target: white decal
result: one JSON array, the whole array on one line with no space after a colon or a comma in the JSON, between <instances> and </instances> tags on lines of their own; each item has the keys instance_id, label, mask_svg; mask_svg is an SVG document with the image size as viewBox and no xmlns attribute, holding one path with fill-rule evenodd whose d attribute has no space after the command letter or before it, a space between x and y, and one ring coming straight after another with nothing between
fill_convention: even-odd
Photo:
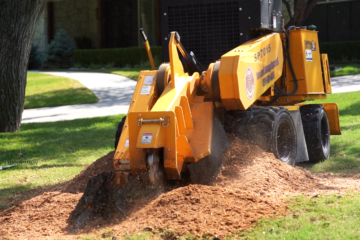
<instances>
[{"instance_id":1,"label":"white decal","mask_svg":"<svg viewBox=\"0 0 360 240\"><path fill-rule=\"evenodd\" d=\"M276 28L277 24L276 26L276 16L273 16L273 28Z\"/></svg>"},{"instance_id":2,"label":"white decal","mask_svg":"<svg viewBox=\"0 0 360 240\"><path fill-rule=\"evenodd\" d=\"M124 147L129 147L129 138L127 138L125 143Z\"/></svg>"},{"instance_id":3,"label":"white decal","mask_svg":"<svg viewBox=\"0 0 360 240\"><path fill-rule=\"evenodd\" d=\"M152 86L143 86L141 90L140 95L148 95L150 93Z\"/></svg>"},{"instance_id":4,"label":"white decal","mask_svg":"<svg viewBox=\"0 0 360 240\"><path fill-rule=\"evenodd\" d=\"M312 50L310 49L305 49L306 62L307 61L312 61L313 59L312 54Z\"/></svg>"},{"instance_id":5,"label":"white decal","mask_svg":"<svg viewBox=\"0 0 360 240\"><path fill-rule=\"evenodd\" d=\"M154 76L145 76L145 78L143 84L144 85L152 85L153 84Z\"/></svg>"},{"instance_id":6,"label":"white decal","mask_svg":"<svg viewBox=\"0 0 360 240\"><path fill-rule=\"evenodd\" d=\"M153 133L143 133L142 137L141 144L151 144Z\"/></svg>"},{"instance_id":7,"label":"white decal","mask_svg":"<svg viewBox=\"0 0 360 240\"><path fill-rule=\"evenodd\" d=\"M245 86L248 100L252 100L254 95L255 89L254 83L255 83L253 72L252 68L248 67L246 72L245 75Z\"/></svg>"}]
</instances>

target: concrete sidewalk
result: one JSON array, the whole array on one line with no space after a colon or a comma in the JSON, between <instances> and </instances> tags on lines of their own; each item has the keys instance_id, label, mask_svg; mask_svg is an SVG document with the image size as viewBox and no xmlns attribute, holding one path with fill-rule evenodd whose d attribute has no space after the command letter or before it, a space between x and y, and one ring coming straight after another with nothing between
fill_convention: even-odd
<instances>
[{"instance_id":1,"label":"concrete sidewalk","mask_svg":"<svg viewBox=\"0 0 360 240\"><path fill-rule=\"evenodd\" d=\"M77 80L93 92L99 99L98 103L91 104L71 105L55 107L51 107L32 109L25 109L22 118L22 123L39 122L51 122L84 118L88 118L121 114L126 114L136 85L136 81L119 75L102 73L76 72L39 72L42 73L65 77Z\"/></svg>"},{"instance_id":2,"label":"concrete sidewalk","mask_svg":"<svg viewBox=\"0 0 360 240\"><path fill-rule=\"evenodd\" d=\"M354 75L335 77L331 78L332 92L333 93L340 93L349 92L360 91L360 74L356 75Z\"/></svg>"}]
</instances>

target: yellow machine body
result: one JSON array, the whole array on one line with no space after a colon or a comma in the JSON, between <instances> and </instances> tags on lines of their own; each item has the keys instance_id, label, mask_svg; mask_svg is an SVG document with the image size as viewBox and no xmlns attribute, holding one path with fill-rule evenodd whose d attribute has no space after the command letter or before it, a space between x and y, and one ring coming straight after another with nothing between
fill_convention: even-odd
<instances>
[{"instance_id":1,"label":"yellow machine body","mask_svg":"<svg viewBox=\"0 0 360 240\"><path fill-rule=\"evenodd\" d=\"M156 79L156 71L142 71L139 77L134 93L129 110L114 158L114 165L116 169L127 170L134 172L138 172L142 170L146 170L146 149L153 149L164 148L164 168L168 179L179 179L184 163L191 163L196 162L201 159L210 154L211 135L213 123L213 106L211 102L204 102L204 97L197 96L196 91L196 83L199 79L199 74L195 73L191 76L184 72L183 68L176 49L176 41L173 34L169 45L170 59L170 68L165 75L167 79L171 79L159 97L154 84L161 79Z\"/></svg>"},{"instance_id":2,"label":"yellow machine body","mask_svg":"<svg viewBox=\"0 0 360 240\"><path fill-rule=\"evenodd\" d=\"M274 33L258 38L249 41L225 54L221 58L221 63L219 71L219 82L222 102L227 109L238 109L245 110L249 108L263 93L269 89L271 85L282 76L284 60L280 35L279 33Z\"/></svg>"},{"instance_id":3,"label":"yellow machine body","mask_svg":"<svg viewBox=\"0 0 360 240\"><path fill-rule=\"evenodd\" d=\"M298 91L290 96L276 96L274 88L277 86L289 93L294 89L295 83L287 63L284 64L285 34L273 33L253 39L230 51L222 56L220 62L210 64L208 69L200 74L196 72L190 76L184 70L183 65L178 56L184 52L176 37L176 33L172 31L169 43L169 54L170 62L169 66L160 67L158 71L142 71L139 76L129 110L114 157L114 166L116 170L129 171L135 173L147 170L147 155L150 149L161 149L163 153L163 167L168 179L180 179L188 164L196 163L213 153L212 142L220 137L215 136L217 120L215 115L215 107L224 107L228 110L245 110L253 106L268 104L275 106L285 106L288 111L298 111L300 105L295 104L314 99L325 99L327 93L331 93L331 87L327 56L320 54L317 32L301 29L290 30L290 55L298 82ZM323 104L329 119L330 134L341 134L337 104ZM165 87L158 93L157 82Z\"/></svg>"},{"instance_id":4,"label":"yellow machine body","mask_svg":"<svg viewBox=\"0 0 360 240\"><path fill-rule=\"evenodd\" d=\"M291 59L296 75L299 80L299 86L296 95L310 95L314 94L316 95L328 93L331 93L331 87L329 79L323 79L326 81L321 81L317 80L323 78L322 71L322 60L320 52L319 47L318 35L316 31L312 31L304 29L290 31L290 38L291 46L290 44ZM286 68L285 79L287 90L289 93L294 87L294 80L287 64ZM330 91L327 90L326 86L330 86Z\"/></svg>"}]
</instances>

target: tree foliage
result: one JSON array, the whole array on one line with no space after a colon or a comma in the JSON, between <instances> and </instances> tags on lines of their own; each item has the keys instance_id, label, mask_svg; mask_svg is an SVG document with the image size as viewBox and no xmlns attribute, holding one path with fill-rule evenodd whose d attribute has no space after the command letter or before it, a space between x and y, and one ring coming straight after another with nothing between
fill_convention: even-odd
<instances>
[{"instance_id":1,"label":"tree foliage","mask_svg":"<svg viewBox=\"0 0 360 240\"><path fill-rule=\"evenodd\" d=\"M61 29L57 33L54 38L49 45L47 49L47 66L50 67L54 67L67 68L72 66L73 62L73 51L77 48L75 44L73 43L68 35L65 30Z\"/></svg>"}]
</instances>

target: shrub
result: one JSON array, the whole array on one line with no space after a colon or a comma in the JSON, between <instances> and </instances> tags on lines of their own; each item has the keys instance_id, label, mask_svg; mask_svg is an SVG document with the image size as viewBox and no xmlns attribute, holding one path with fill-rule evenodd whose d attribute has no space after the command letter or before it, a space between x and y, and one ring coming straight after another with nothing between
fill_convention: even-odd
<instances>
[{"instance_id":1,"label":"shrub","mask_svg":"<svg viewBox=\"0 0 360 240\"><path fill-rule=\"evenodd\" d=\"M41 66L40 54L38 50L38 46L34 44L32 44L32 45L29 57L28 68L30 70L36 70L40 68Z\"/></svg>"},{"instance_id":2,"label":"shrub","mask_svg":"<svg viewBox=\"0 0 360 240\"><path fill-rule=\"evenodd\" d=\"M73 64L73 52L76 48L76 46L71 40L67 34L65 30L61 29L55 36L54 38L48 46L47 51L47 57L46 66L48 67L63 68L67 68L72 66Z\"/></svg>"},{"instance_id":3,"label":"shrub","mask_svg":"<svg viewBox=\"0 0 360 240\"><path fill-rule=\"evenodd\" d=\"M75 40L76 45L78 49L92 49L92 41L89 37L83 36L81 37L76 37Z\"/></svg>"},{"instance_id":4,"label":"shrub","mask_svg":"<svg viewBox=\"0 0 360 240\"><path fill-rule=\"evenodd\" d=\"M115 67L133 66L138 65L148 61L148 56L145 47L131 47L127 48L102 49L80 50L74 50L74 60L76 64L86 67L96 64L104 66L111 62ZM162 59L162 51L161 47L151 47L152 54L154 59Z\"/></svg>"},{"instance_id":5,"label":"shrub","mask_svg":"<svg viewBox=\"0 0 360 240\"><path fill-rule=\"evenodd\" d=\"M321 53L327 53L329 58L330 63L335 62L344 62L344 63L352 61L360 58L360 42L358 41L352 41L350 42L330 42L320 43L320 49Z\"/></svg>"}]
</instances>

